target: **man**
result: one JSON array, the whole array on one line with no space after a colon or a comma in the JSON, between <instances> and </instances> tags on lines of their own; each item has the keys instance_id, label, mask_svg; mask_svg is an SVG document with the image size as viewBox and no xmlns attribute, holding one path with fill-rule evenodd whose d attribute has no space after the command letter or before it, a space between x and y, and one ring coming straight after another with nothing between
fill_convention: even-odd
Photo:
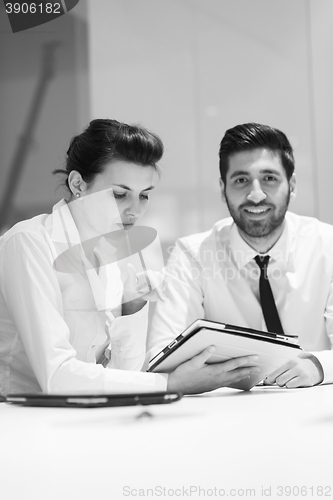
<instances>
[{"instance_id":1,"label":"man","mask_svg":"<svg viewBox=\"0 0 333 500\"><path fill-rule=\"evenodd\" d=\"M333 382L333 287L332 283L333 267L333 226L322 223L313 218L300 216L287 211L290 200L296 193L293 150L285 134L274 128L254 123L248 123L228 129L220 144L220 180L222 197L227 204L231 217L217 222L210 231L179 239L170 257L167 269L167 301L158 303L152 324L148 349L154 355L196 319L200 318L264 330L282 331L287 335L298 335L298 341L304 352L297 359L286 363L268 377L265 382L287 387L302 387ZM273 294L276 321L273 327L267 324L270 320L263 308L269 294ZM267 277L270 288L261 290L261 281L267 286Z\"/></svg>"}]
</instances>

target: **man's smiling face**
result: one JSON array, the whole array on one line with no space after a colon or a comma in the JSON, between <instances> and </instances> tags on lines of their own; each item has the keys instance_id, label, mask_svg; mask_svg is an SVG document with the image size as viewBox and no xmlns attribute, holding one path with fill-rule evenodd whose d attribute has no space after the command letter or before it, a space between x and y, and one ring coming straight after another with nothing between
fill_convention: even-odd
<instances>
[{"instance_id":1,"label":"man's smiling face","mask_svg":"<svg viewBox=\"0 0 333 500\"><path fill-rule=\"evenodd\" d=\"M230 156L229 165L226 177L226 185L222 187L222 193L231 215L235 222L241 235L249 244L255 248L259 242L266 242L268 246L272 246L277 240L282 232L284 219L289 203L290 195L295 189L295 175L288 181L285 170L277 153L264 149L256 149L237 153Z\"/></svg>"}]
</instances>

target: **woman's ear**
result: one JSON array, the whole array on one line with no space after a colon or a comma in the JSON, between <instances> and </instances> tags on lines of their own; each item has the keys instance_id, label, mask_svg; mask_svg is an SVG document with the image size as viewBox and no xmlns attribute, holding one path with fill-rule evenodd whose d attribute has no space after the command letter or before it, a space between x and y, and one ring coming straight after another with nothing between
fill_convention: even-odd
<instances>
[{"instance_id":1,"label":"woman's ear","mask_svg":"<svg viewBox=\"0 0 333 500\"><path fill-rule=\"evenodd\" d=\"M83 180L81 175L78 171L74 170L73 170L69 173L68 180L68 184L73 195L77 197L81 197L81 194L84 194L87 188L87 183Z\"/></svg>"}]
</instances>

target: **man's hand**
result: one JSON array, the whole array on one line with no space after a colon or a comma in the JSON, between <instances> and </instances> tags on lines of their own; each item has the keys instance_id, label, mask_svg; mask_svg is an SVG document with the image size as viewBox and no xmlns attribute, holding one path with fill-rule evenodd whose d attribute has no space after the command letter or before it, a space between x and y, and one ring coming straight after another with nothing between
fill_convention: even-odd
<instances>
[{"instance_id":1,"label":"man's hand","mask_svg":"<svg viewBox=\"0 0 333 500\"><path fill-rule=\"evenodd\" d=\"M209 357L213 354L216 349L213 345L203 351L198 355L180 365L169 375L167 389L169 391L180 391L186 394L193 394L207 392L239 381L246 378L249 378L251 374L259 372L259 368L254 364L258 360L258 356L245 356L236 358L223 362L209 365L205 363Z\"/></svg>"},{"instance_id":2,"label":"man's hand","mask_svg":"<svg viewBox=\"0 0 333 500\"><path fill-rule=\"evenodd\" d=\"M275 383L281 387L293 388L314 386L321 383L324 377L323 370L320 363L316 357L309 353L302 353L298 358L291 360L269 375L264 381L264 385L270 385Z\"/></svg>"}]
</instances>

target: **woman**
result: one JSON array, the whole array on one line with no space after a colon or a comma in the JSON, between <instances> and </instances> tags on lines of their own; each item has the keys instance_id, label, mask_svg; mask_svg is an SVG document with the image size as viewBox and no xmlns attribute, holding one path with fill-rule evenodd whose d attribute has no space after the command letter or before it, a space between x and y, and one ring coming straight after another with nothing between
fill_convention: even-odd
<instances>
[{"instance_id":1,"label":"woman","mask_svg":"<svg viewBox=\"0 0 333 500\"><path fill-rule=\"evenodd\" d=\"M164 299L161 273L146 270L135 254L124 243L129 241L127 235L146 210L150 193L158 180L157 163L162 157L163 145L159 137L140 126L132 126L112 120L93 120L83 133L73 138L67 153L66 170L56 170L65 174L69 197L54 206L51 215L41 215L15 225L0 240L0 381L2 394L17 392L142 392L162 390L179 390L185 393L203 392L234 382L252 374L256 367L241 367L254 361L252 357L241 358L216 365L204 365L213 350L213 346L179 367L171 375L139 372L144 362L147 325L148 300Z\"/></svg>"}]
</instances>

